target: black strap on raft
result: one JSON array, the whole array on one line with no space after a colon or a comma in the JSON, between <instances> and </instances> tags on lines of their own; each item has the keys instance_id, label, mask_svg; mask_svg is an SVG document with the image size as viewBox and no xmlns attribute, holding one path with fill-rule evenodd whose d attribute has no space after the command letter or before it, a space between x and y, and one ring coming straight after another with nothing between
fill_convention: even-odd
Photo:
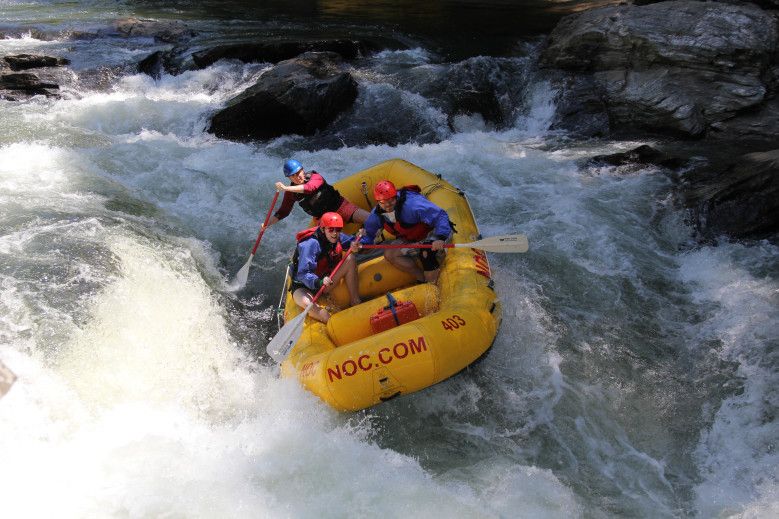
<instances>
[{"instance_id":1,"label":"black strap on raft","mask_svg":"<svg viewBox=\"0 0 779 519\"><path fill-rule=\"evenodd\" d=\"M366 200L368 209L370 212L370 210L373 206L368 195L368 188L367 184L364 180L361 185L361 189L364 196Z\"/></svg>"},{"instance_id":2,"label":"black strap on raft","mask_svg":"<svg viewBox=\"0 0 779 519\"><path fill-rule=\"evenodd\" d=\"M397 302L390 292L386 294L389 304L387 307L384 307L385 310L390 310L392 314L395 321L396 325L400 325L396 310Z\"/></svg>"}]
</instances>

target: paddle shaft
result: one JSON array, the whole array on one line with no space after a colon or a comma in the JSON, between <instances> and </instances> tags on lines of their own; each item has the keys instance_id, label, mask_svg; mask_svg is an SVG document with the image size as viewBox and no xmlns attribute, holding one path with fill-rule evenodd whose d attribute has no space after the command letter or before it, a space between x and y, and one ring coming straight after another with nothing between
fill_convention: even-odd
<instances>
[{"instance_id":1,"label":"paddle shaft","mask_svg":"<svg viewBox=\"0 0 779 519\"><path fill-rule=\"evenodd\" d=\"M402 244L372 244L362 245L362 248L367 249L388 249L411 248L432 248L432 244L416 243L409 243L405 244L401 243ZM444 244L444 248L453 248L457 245L468 245L466 244L453 244Z\"/></svg>"},{"instance_id":2,"label":"paddle shaft","mask_svg":"<svg viewBox=\"0 0 779 519\"><path fill-rule=\"evenodd\" d=\"M273 210L279 196L279 191L276 191L273 200L267 213L264 222L261 227L259 232L255 243L253 248L251 252L251 256L254 256L266 229Z\"/></svg>"},{"instance_id":3,"label":"paddle shaft","mask_svg":"<svg viewBox=\"0 0 779 519\"><path fill-rule=\"evenodd\" d=\"M330 274L327 276L332 279L345 261L349 256L352 252L350 247L346 252ZM312 306L324 292L326 290L327 286L323 284L312 299L311 304Z\"/></svg>"},{"instance_id":4,"label":"paddle shaft","mask_svg":"<svg viewBox=\"0 0 779 519\"><path fill-rule=\"evenodd\" d=\"M313 307L318 298L322 295L327 287L323 284L311 301L301 313L284 325L269 343L266 349L268 353L277 363L281 363L287 356L292 347L298 340L302 331L302 326L307 316ZM351 249L349 249L329 275L330 279L335 275L351 253Z\"/></svg>"},{"instance_id":5,"label":"paddle shaft","mask_svg":"<svg viewBox=\"0 0 779 519\"><path fill-rule=\"evenodd\" d=\"M469 248L481 250L486 252L503 253L522 253L528 251L528 241L525 235L518 234L516 235L507 235L487 237L473 242L465 243L456 243L444 244L443 248ZM432 243L394 243L390 244L363 245L363 248L369 249L374 248L391 248L396 249L415 248L419 249L426 248L432 248Z\"/></svg>"}]
</instances>

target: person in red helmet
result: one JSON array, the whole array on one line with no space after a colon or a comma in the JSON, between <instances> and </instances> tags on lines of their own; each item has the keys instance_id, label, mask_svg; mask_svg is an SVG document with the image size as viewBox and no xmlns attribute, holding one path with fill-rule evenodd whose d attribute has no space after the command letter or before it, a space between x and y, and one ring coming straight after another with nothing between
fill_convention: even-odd
<instances>
[{"instance_id":1,"label":"person in red helmet","mask_svg":"<svg viewBox=\"0 0 779 519\"><path fill-rule=\"evenodd\" d=\"M384 230L406 243L421 242L431 243L431 249L386 249L384 255L388 262L401 270L413 274L419 282L436 282L440 273L440 258L446 241L451 237L453 230L447 212L430 201L421 194L417 186L407 186L398 190L393 183L384 179L374 186L374 195L377 205L370 214L365 223L366 234L360 242L367 244L373 243L380 231ZM418 254L422 267L421 269L410 254Z\"/></svg>"},{"instance_id":2,"label":"person in red helmet","mask_svg":"<svg viewBox=\"0 0 779 519\"><path fill-rule=\"evenodd\" d=\"M306 213L315 218L319 218L326 212L335 212L341 215L345 222L364 223L369 213L346 199L316 171L306 172L297 160L292 159L285 162L283 169L284 175L291 180L290 186L280 182L275 183L276 189L284 194L280 208L271 217L268 222L268 227L283 219L290 214L296 201L300 206Z\"/></svg>"},{"instance_id":3,"label":"person in red helmet","mask_svg":"<svg viewBox=\"0 0 779 519\"><path fill-rule=\"evenodd\" d=\"M355 253L359 248L360 232L356 237L341 232L344 225L343 217L336 212L327 212L321 216L318 226L299 232L296 237L298 243L292 261L292 282L290 288L294 300L301 308L305 308L311 303L313 296L322 286L326 286L325 293L330 292L342 278L345 282L350 296L350 306L362 303L359 294L357 267L354 254L350 255L331 279L329 275L342 258L345 248L350 248ZM310 314L313 318L325 323L329 320L330 314L325 308L314 304Z\"/></svg>"}]
</instances>

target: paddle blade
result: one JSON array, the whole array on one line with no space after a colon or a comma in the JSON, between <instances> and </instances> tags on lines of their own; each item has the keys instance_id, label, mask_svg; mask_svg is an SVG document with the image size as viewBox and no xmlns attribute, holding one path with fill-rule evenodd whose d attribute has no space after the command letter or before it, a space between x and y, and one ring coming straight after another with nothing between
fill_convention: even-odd
<instances>
[{"instance_id":1,"label":"paddle blade","mask_svg":"<svg viewBox=\"0 0 779 519\"><path fill-rule=\"evenodd\" d=\"M254 255L252 254L242 268L239 270L234 279L228 286L228 289L233 292L242 289L246 285L248 278L249 271L251 266L253 257Z\"/></svg>"},{"instance_id":2,"label":"paddle blade","mask_svg":"<svg viewBox=\"0 0 779 519\"><path fill-rule=\"evenodd\" d=\"M471 243L455 244L456 247L465 247L483 250L487 252L500 253L525 253L529 248L527 236L520 234L516 235L506 235L489 237Z\"/></svg>"},{"instance_id":3,"label":"paddle blade","mask_svg":"<svg viewBox=\"0 0 779 519\"><path fill-rule=\"evenodd\" d=\"M313 306L311 303L303 312L284 325L268 344L266 350L269 355L275 362L280 364L287 356L292 347L299 339L302 333L302 326L307 315Z\"/></svg>"},{"instance_id":4,"label":"paddle blade","mask_svg":"<svg viewBox=\"0 0 779 519\"><path fill-rule=\"evenodd\" d=\"M16 380L16 375L0 361L0 397L4 396L10 389Z\"/></svg>"}]
</instances>

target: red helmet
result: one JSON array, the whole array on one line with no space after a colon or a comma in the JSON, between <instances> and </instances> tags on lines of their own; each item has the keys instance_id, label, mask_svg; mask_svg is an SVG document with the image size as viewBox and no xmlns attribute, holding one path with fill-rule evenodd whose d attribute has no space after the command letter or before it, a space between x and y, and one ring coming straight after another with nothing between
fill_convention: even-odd
<instances>
[{"instance_id":1,"label":"red helmet","mask_svg":"<svg viewBox=\"0 0 779 519\"><path fill-rule=\"evenodd\" d=\"M324 228L329 227L342 229L344 226L343 220L340 214L333 212L328 212L323 214L319 221L319 227Z\"/></svg>"},{"instance_id":2,"label":"red helmet","mask_svg":"<svg viewBox=\"0 0 779 519\"><path fill-rule=\"evenodd\" d=\"M397 192L395 185L391 182L387 180L382 180L375 185L374 190L374 197L377 202L381 201L388 200L396 196Z\"/></svg>"}]
</instances>

